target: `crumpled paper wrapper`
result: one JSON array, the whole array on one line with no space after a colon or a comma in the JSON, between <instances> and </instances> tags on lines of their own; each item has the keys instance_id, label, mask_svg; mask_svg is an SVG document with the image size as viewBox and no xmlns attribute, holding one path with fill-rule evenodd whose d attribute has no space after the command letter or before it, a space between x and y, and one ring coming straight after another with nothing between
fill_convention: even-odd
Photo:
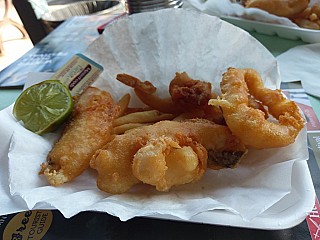
<instances>
[{"instance_id":1,"label":"crumpled paper wrapper","mask_svg":"<svg viewBox=\"0 0 320 240\"><path fill-rule=\"evenodd\" d=\"M246 19L269 23L278 24L294 27L298 27L297 25L287 18L283 17L279 17L275 15L269 13L263 10L255 8L246 8L240 4L235 1L227 0L185 0L189 5L203 12L207 13L211 15L222 17L223 16L227 16L238 17Z\"/></svg>"},{"instance_id":2,"label":"crumpled paper wrapper","mask_svg":"<svg viewBox=\"0 0 320 240\"><path fill-rule=\"evenodd\" d=\"M141 184L136 185L131 191L120 195L112 195L99 191L96 185L96 171L89 169L76 179L59 187L49 186L44 177L38 174L40 167L52 145L60 134L54 133L39 136L25 129L13 118L12 106L0 112L2 124L0 125L1 173L0 201L5 204L0 209L0 215L24 209L57 209L66 217L70 217L82 211L102 211L118 217L123 221L139 216L169 215L186 220L201 212L218 209L224 209L240 216L245 221L249 221L263 213L288 195L291 191L292 167L295 161L307 160L306 130L301 131L295 143L283 148L260 150L251 149L241 163L236 169L208 170L203 178L198 182L175 187L169 192L157 192L153 187ZM155 12L132 15L118 20L104 30L104 34L87 49L86 55L105 67L104 72L94 85L110 91L115 99L132 90L115 80L116 74L124 72L153 82L159 89L159 94L167 94L169 83L177 71L186 71L191 77L211 82L218 93L222 73L229 67L252 67L259 71L268 86L272 88L278 87L280 82L276 61L264 47L244 31L214 17L192 11L172 9ZM291 200L293 205L300 196ZM279 211L290 206L284 205ZM132 104L142 104L137 101Z\"/></svg>"}]
</instances>

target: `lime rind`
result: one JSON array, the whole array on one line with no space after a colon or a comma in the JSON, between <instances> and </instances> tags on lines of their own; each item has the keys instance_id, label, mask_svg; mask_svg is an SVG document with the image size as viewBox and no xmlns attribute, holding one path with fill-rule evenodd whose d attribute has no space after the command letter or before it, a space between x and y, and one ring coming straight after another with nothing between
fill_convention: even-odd
<instances>
[{"instance_id":1,"label":"lime rind","mask_svg":"<svg viewBox=\"0 0 320 240\"><path fill-rule=\"evenodd\" d=\"M70 92L66 86L58 80L47 80L32 86L23 91L14 104L13 114L18 121L22 121L24 127L35 133L40 135L54 130L64 122L68 118L72 111L73 107L73 100Z\"/></svg>"}]
</instances>

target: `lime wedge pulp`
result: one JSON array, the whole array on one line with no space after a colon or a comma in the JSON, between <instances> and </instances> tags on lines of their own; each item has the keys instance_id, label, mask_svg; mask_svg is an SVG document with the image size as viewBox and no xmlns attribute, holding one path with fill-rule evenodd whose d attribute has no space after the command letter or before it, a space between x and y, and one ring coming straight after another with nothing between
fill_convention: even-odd
<instances>
[{"instance_id":1,"label":"lime wedge pulp","mask_svg":"<svg viewBox=\"0 0 320 240\"><path fill-rule=\"evenodd\" d=\"M15 102L13 109L13 114L18 121L22 121L25 128L29 129L31 131L40 135L54 130L55 129L66 120L72 111L73 107L73 101L70 92L65 85L58 80L47 80L31 86L23 91Z\"/></svg>"}]
</instances>

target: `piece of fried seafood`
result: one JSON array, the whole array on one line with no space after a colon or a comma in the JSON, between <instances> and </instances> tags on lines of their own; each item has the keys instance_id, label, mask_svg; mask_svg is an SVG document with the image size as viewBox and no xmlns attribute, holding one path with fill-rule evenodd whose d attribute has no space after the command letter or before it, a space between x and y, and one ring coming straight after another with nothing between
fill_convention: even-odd
<instances>
[{"instance_id":1,"label":"piece of fried seafood","mask_svg":"<svg viewBox=\"0 0 320 240\"><path fill-rule=\"evenodd\" d=\"M215 108L208 106L207 102L215 96L215 95L212 91L211 83L199 80L191 79L185 71L181 73L177 73L170 83L169 90L170 98L162 98L156 94L156 91L152 92L147 90L150 88L150 81L143 81L127 74L118 74L117 79L121 82L133 88L136 95L143 103L152 108L164 113L169 113L179 115L178 119L204 118L219 124L225 124L221 110L217 107ZM132 78L136 79L133 82Z\"/></svg>"},{"instance_id":2,"label":"piece of fried seafood","mask_svg":"<svg viewBox=\"0 0 320 240\"><path fill-rule=\"evenodd\" d=\"M193 119L195 120L175 121L161 121L149 126L145 126L128 131L121 135L118 135L102 149L98 150L90 162L90 166L98 171L97 187L106 192L116 194L127 192L134 185L142 181L143 182L155 186L158 191L168 191L171 187L199 180L203 175L207 167L217 169L228 167L235 167L247 150L243 143L230 132L229 128L204 119Z\"/></svg>"},{"instance_id":3,"label":"piece of fried seafood","mask_svg":"<svg viewBox=\"0 0 320 240\"><path fill-rule=\"evenodd\" d=\"M123 73L121 74L117 74L116 79L122 83L128 86L133 88L135 93L140 100L146 105L161 112L166 113L179 113L183 111L179 106L174 105L171 98L162 98L155 94L153 93L155 93L157 89L151 82L147 81L143 81L138 78L135 77L128 74Z\"/></svg>"},{"instance_id":4,"label":"piece of fried seafood","mask_svg":"<svg viewBox=\"0 0 320 240\"><path fill-rule=\"evenodd\" d=\"M209 101L210 105L221 107L225 119L228 126L234 135L238 137L246 145L260 149L267 148L273 148L286 146L294 142L297 136L305 124L305 120L302 116L297 105L292 101L284 97L281 90L272 90L265 87L259 73L252 69L242 69L230 68L223 75L222 81L220 85L222 94L218 99L213 99ZM255 108L250 107L248 103L249 102L248 95L252 95L256 99L266 106L269 114L275 118L277 122L266 119L265 112Z\"/></svg>"},{"instance_id":5,"label":"piece of fried seafood","mask_svg":"<svg viewBox=\"0 0 320 240\"><path fill-rule=\"evenodd\" d=\"M298 14L302 12L307 8L310 1L311 0L245 0L244 4L246 8L256 8L264 10L272 14L283 17L289 17L287 18L293 17Z\"/></svg>"},{"instance_id":6,"label":"piece of fried seafood","mask_svg":"<svg viewBox=\"0 0 320 240\"><path fill-rule=\"evenodd\" d=\"M147 143L136 152L133 157L132 168L133 174L136 178L144 183L155 186L158 191L168 191L171 187L197 181L202 177L207 167L207 151L201 144L190 139L186 138L177 139L173 137L163 136L158 136L160 137L150 139Z\"/></svg>"},{"instance_id":7,"label":"piece of fried seafood","mask_svg":"<svg viewBox=\"0 0 320 240\"><path fill-rule=\"evenodd\" d=\"M118 105L113 100L112 96L108 92L92 87L88 87L76 100L75 105L71 117L67 123L61 137L54 145L47 157L47 161L41 165L41 169L40 174L44 174L50 184L56 186L72 180L78 176L89 167L89 162L96 150L104 146L112 137L112 123L114 118L118 115L119 109Z\"/></svg>"},{"instance_id":8,"label":"piece of fried seafood","mask_svg":"<svg viewBox=\"0 0 320 240\"><path fill-rule=\"evenodd\" d=\"M218 124L225 124L225 123L221 109L217 107L212 107L208 106L208 101L216 96L213 92L211 83L203 81L190 78L186 72L177 73L169 85L169 92L173 103L183 109L183 113L181 115L179 119L184 119L201 118L209 120L214 122Z\"/></svg>"}]
</instances>

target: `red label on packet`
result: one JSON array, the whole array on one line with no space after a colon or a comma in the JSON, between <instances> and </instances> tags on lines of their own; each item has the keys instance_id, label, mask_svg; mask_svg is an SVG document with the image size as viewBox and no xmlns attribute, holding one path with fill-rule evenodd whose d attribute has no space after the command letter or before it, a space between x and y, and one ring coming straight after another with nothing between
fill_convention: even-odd
<instances>
[{"instance_id":1,"label":"red label on packet","mask_svg":"<svg viewBox=\"0 0 320 240\"><path fill-rule=\"evenodd\" d=\"M320 207L319 202L316 196L314 208L313 209L306 218L310 233L311 236L313 240L319 240L320 238L320 211L319 213Z\"/></svg>"},{"instance_id":2,"label":"red label on packet","mask_svg":"<svg viewBox=\"0 0 320 240\"><path fill-rule=\"evenodd\" d=\"M309 131L313 131L320 130L320 123L315 112L314 111L312 107L299 103L296 104L301 108L301 109L305 115L305 116L307 120L307 130Z\"/></svg>"},{"instance_id":3,"label":"red label on packet","mask_svg":"<svg viewBox=\"0 0 320 240\"><path fill-rule=\"evenodd\" d=\"M103 67L97 63L85 56L81 54L77 54L73 57L61 68L50 78L59 80L67 86L73 96L78 95L83 91L97 79L100 74L103 70Z\"/></svg>"}]
</instances>

